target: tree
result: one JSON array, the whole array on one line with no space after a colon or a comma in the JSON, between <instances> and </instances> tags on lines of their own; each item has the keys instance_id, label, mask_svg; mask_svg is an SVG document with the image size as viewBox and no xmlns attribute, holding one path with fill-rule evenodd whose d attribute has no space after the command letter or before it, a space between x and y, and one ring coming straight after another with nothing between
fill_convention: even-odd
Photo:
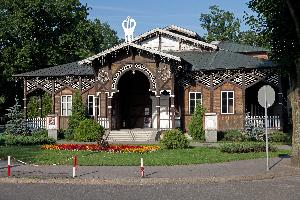
<instances>
[{"instance_id":1,"label":"tree","mask_svg":"<svg viewBox=\"0 0 300 200\"><path fill-rule=\"evenodd\" d=\"M69 119L69 129L74 130L79 126L80 122L86 119L85 110L85 108L83 104L81 95L79 90L76 90L74 94L73 93L72 104L72 113Z\"/></svg>"},{"instance_id":2,"label":"tree","mask_svg":"<svg viewBox=\"0 0 300 200\"><path fill-rule=\"evenodd\" d=\"M215 41L225 41L223 40L237 41L240 30L240 20L234 17L234 14L228 11L223 10L218 7L219 6L214 5L209 7L210 11L210 13L206 14L201 14L200 18L201 26L201 27L207 31L207 34L205 35L206 39L208 42Z\"/></svg>"},{"instance_id":3,"label":"tree","mask_svg":"<svg viewBox=\"0 0 300 200\"><path fill-rule=\"evenodd\" d=\"M264 22L263 31L268 32L270 36L271 54L271 59L282 65L291 78L292 86L288 92L288 95L291 103L293 124L292 143L293 147L292 156L292 165L300 167L300 160L299 156L300 150L300 82L300 14L295 11L300 9L300 2L295 0L250 0L249 4L249 8L258 13L258 17Z\"/></svg>"},{"instance_id":4,"label":"tree","mask_svg":"<svg viewBox=\"0 0 300 200\"><path fill-rule=\"evenodd\" d=\"M196 107L191 120L188 127L189 127L189 133L193 139L200 140L204 140L204 136L203 121L203 115L205 111L203 107L199 102L198 104L197 102Z\"/></svg>"},{"instance_id":5,"label":"tree","mask_svg":"<svg viewBox=\"0 0 300 200\"><path fill-rule=\"evenodd\" d=\"M8 114L7 115L9 119L9 120L6 125L6 128L5 133L10 134L16 134L14 135L22 134L26 134L29 132L26 127L26 122L23 115L22 111L20 110L20 106L17 99L15 99L15 104L7 110L8 110Z\"/></svg>"},{"instance_id":6,"label":"tree","mask_svg":"<svg viewBox=\"0 0 300 200\"><path fill-rule=\"evenodd\" d=\"M66 63L76 61L97 53L118 43L118 38L115 31L113 31L107 23L101 23L98 19L93 21L87 19L89 9L86 5L82 5L79 0L66 0L62 1L44 0L0 0L0 89L2 93L6 98L7 105L12 101L16 89L15 84L12 80L12 74L21 73L23 72Z\"/></svg>"},{"instance_id":7,"label":"tree","mask_svg":"<svg viewBox=\"0 0 300 200\"><path fill-rule=\"evenodd\" d=\"M268 34L262 30L263 21L256 17L252 15L246 13L243 20L249 29L242 32L240 28L242 20L239 19L234 16L234 13L220 9L218 6L214 5L215 6L210 6L210 14L201 14L200 20L201 24L202 29L203 28L207 31L206 38L207 42L216 41L225 41L227 40L239 43L244 44L255 46L265 47L270 48L267 40Z\"/></svg>"}]
</instances>

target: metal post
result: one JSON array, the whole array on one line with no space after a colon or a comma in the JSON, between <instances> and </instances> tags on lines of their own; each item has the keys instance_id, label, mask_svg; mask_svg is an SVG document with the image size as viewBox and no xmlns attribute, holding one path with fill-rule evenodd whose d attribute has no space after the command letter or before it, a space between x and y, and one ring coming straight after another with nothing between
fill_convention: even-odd
<instances>
[{"instance_id":1,"label":"metal post","mask_svg":"<svg viewBox=\"0 0 300 200\"><path fill-rule=\"evenodd\" d=\"M268 107L267 102L267 91L266 87L264 88L265 92L265 131L266 147L266 158L267 156L266 170L269 171L269 154L268 150L269 152L268 147L268 128L267 121L268 123L267 118L268 117L267 110Z\"/></svg>"}]
</instances>

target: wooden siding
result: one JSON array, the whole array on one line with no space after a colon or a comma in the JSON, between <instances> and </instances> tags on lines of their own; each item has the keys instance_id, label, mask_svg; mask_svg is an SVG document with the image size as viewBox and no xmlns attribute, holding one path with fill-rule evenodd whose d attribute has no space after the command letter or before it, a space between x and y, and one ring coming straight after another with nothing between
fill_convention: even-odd
<instances>
[{"instance_id":1,"label":"wooden siding","mask_svg":"<svg viewBox=\"0 0 300 200\"><path fill-rule=\"evenodd\" d=\"M184 128L187 132L188 128L188 125L191 119L191 116L189 112L189 92L201 92L202 96L202 104L206 111L207 112L213 112L218 114L218 130L239 129L243 129L244 123L244 115L243 110L244 106L242 93L242 89L238 86L234 84L230 83L225 83L212 91L212 95L210 95L210 91L207 87L200 84L196 84L186 87L184 91L183 112L183 116ZM221 91L234 91L234 114L221 114ZM213 111L210 110L211 104L212 104Z\"/></svg>"}]
</instances>

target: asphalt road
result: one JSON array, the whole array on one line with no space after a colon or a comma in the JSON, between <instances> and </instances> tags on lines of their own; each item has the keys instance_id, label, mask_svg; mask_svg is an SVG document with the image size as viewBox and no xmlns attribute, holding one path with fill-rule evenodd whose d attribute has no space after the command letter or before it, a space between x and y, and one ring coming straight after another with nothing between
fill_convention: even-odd
<instances>
[{"instance_id":1,"label":"asphalt road","mask_svg":"<svg viewBox=\"0 0 300 200\"><path fill-rule=\"evenodd\" d=\"M239 182L212 183L206 184L167 184L145 185L96 185L64 184L22 184L0 183L0 200L13 200L17 199L26 200L75 200L79 199L90 200L100 200L110 199L114 200L119 199L137 200L150 199L156 200L163 199L215 199L237 199L241 200L244 199L285 200L300 200L300 176L293 177L288 177L257 181Z\"/></svg>"}]
</instances>

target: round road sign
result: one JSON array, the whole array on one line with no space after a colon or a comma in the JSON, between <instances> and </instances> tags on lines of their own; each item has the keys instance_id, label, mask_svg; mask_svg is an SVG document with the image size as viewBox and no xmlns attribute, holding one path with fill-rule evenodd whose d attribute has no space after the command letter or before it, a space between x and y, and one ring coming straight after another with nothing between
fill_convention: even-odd
<instances>
[{"instance_id":1,"label":"round road sign","mask_svg":"<svg viewBox=\"0 0 300 200\"><path fill-rule=\"evenodd\" d=\"M275 101L275 93L274 89L270 86L269 85L265 85L261 87L258 92L258 101L261 106L265 108L265 105L267 105L267 108L271 106L272 106Z\"/></svg>"}]
</instances>

